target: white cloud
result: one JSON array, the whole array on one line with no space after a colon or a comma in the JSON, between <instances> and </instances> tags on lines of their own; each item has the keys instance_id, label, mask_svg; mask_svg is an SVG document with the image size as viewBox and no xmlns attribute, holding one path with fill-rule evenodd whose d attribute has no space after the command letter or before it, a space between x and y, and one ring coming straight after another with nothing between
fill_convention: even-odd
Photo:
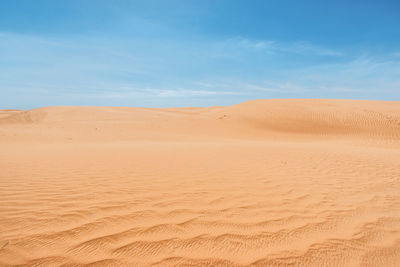
<instances>
[{"instance_id":1,"label":"white cloud","mask_svg":"<svg viewBox=\"0 0 400 267\"><path fill-rule=\"evenodd\" d=\"M343 52L322 46L309 42L304 41L290 42L281 42L273 40L261 40L244 38L239 36L238 37L230 38L224 41L223 44L228 50L232 50L234 47L242 49L249 49L272 54L283 54L287 53L291 54L314 55L321 56L340 57L345 56Z\"/></svg>"},{"instance_id":2,"label":"white cloud","mask_svg":"<svg viewBox=\"0 0 400 267\"><path fill-rule=\"evenodd\" d=\"M184 89L162 89L144 88L128 86L122 86L122 87L111 89L101 91L92 93L78 93L78 95L86 97L95 98L101 98L122 99L140 97L148 98L149 97L178 97L211 96L241 95L246 94L246 92L232 91L210 90ZM71 93L66 92L65 94L71 95Z\"/></svg>"},{"instance_id":3,"label":"white cloud","mask_svg":"<svg viewBox=\"0 0 400 267\"><path fill-rule=\"evenodd\" d=\"M314 55L327 56L336 57L340 57L344 55L343 52L342 52L313 44L309 42L305 42L303 41L301 42L296 42L292 44L286 46L282 46L282 51L288 51L294 53L309 54Z\"/></svg>"},{"instance_id":4,"label":"white cloud","mask_svg":"<svg viewBox=\"0 0 400 267\"><path fill-rule=\"evenodd\" d=\"M264 49L273 50L274 48L275 42L270 40L253 40L240 37L236 37L236 38L229 39L228 42L231 42L236 43L240 46L248 48L259 49L261 49L266 50Z\"/></svg>"},{"instance_id":5,"label":"white cloud","mask_svg":"<svg viewBox=\"0 0 400 267\"><path fill-rule=\"evenodd\" d=\"M175 97L196 96L215 96L220 95L218 96L227 95L240 95L244 93L242 92L228 91L223 91L217 90L219 91L198 90L178 89L144 89L143 92L147 92L155 95L161 97Z\"/></svg>"},{"instance_id":6,"label":"white cloud","mask_svg":"<svg viewBox=\"0 0 400 267\"><path fill-rule=\"evenodd\" d=\"M154 99L160 103L170 103L175 99L176 103L192 100L200 105L216 99L235 99L240 100L250 96L256 98L281 97L316 97L321 96L338 97L354 95L380 99L385 96L384 92L389 92L387 98L400 97L400 52L374 55L360 55L333 49L308 42L296 42L288 43L270 40L258 40L238 37L220 41L211 40L180 42L168 40L164 42L145 40L120 40L84 39L76 37L63 40L50 38L0 33L0 91L5 99L13 99L16 104L21 97L29 104L36 96L36 102L41 103L42 96L56 102L63 102L65 97L72 102L92 104L108 102L117 103L139 103L144 99L149 99L148 104ZM2 100L4 105L11 101Z\"/></svg>"}]
</instances>

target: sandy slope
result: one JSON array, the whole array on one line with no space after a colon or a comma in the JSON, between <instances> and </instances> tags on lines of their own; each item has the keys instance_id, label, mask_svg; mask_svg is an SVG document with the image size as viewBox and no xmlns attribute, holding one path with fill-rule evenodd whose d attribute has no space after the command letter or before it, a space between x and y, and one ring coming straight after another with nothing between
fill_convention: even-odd
<instances>
[{"instance_id":1,"label":"sandy slope","mask_svg":"<svg viewBox=\"0 0 400 267\"><path fill-rule=\"evenodd\" d=\"M0 117L0 265L59 266L78 266L88 264L92 266L194 265L231 266L245 265L272 266L400 266L400 102L333 100L256 100L229 107L160 109L101 107L47 107L29 111L2 110Z\"/></svg>"}]
</instances>

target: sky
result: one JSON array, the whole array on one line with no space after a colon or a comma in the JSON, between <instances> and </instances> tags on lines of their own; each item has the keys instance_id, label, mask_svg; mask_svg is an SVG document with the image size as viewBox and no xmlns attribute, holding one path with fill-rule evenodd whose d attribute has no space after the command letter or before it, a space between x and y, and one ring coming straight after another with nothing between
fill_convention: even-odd
<instances>
[{"instance_id":1,"label":"sky","mask_svg":"<svg viewBox=\"0 0 400 267\"><path fill-rule=\"evenodd\" d=\"M164 107L231 105L252 99L267 98L314 98L400 100L400 2L396 0L338 0L334 1L314 0L146 0L140 1L130 0L0 0L0 108L32 109L45 106L68 105Z\"/></svg>"}]
</instances>

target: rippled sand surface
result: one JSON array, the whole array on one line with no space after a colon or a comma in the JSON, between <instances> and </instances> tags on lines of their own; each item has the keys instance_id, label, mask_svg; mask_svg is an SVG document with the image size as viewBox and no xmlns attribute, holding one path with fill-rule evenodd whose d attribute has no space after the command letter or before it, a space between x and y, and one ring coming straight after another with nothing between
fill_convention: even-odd
<instances>
[{"instance_id":1,"label":"rippled sand surface","mask_svg":"<svg viewBox=\"0 0 400 267\"><path fill-rule=\"evenodd\" d=\"M400 266L400 102L337 100L292 100L255 100L228 107L158 109L110 107L48 107L28 111L6 110L0 112L0 266L149 266L203 266Z\"/></svg>"}]
</instances>

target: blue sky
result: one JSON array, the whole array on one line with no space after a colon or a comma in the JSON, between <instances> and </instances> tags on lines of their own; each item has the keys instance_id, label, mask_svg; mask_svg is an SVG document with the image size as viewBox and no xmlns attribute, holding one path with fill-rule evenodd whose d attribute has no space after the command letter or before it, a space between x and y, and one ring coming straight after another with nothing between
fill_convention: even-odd
<instances>
[{"instance_id":1,"label":"blue sky","mask_svg":"<svg viewBox=\"0 0 400 267\"><path fill-rule=\"evenodd\" d=\"M256 98L326 98L400 100L400 1L353 1L224 0L148 0L142 1L106 0L1 0L0 8L0 108L16 108L29 109L43 106L58 105L146 106L151 107L229 105Z\"/></svg>"}]
</instances>

